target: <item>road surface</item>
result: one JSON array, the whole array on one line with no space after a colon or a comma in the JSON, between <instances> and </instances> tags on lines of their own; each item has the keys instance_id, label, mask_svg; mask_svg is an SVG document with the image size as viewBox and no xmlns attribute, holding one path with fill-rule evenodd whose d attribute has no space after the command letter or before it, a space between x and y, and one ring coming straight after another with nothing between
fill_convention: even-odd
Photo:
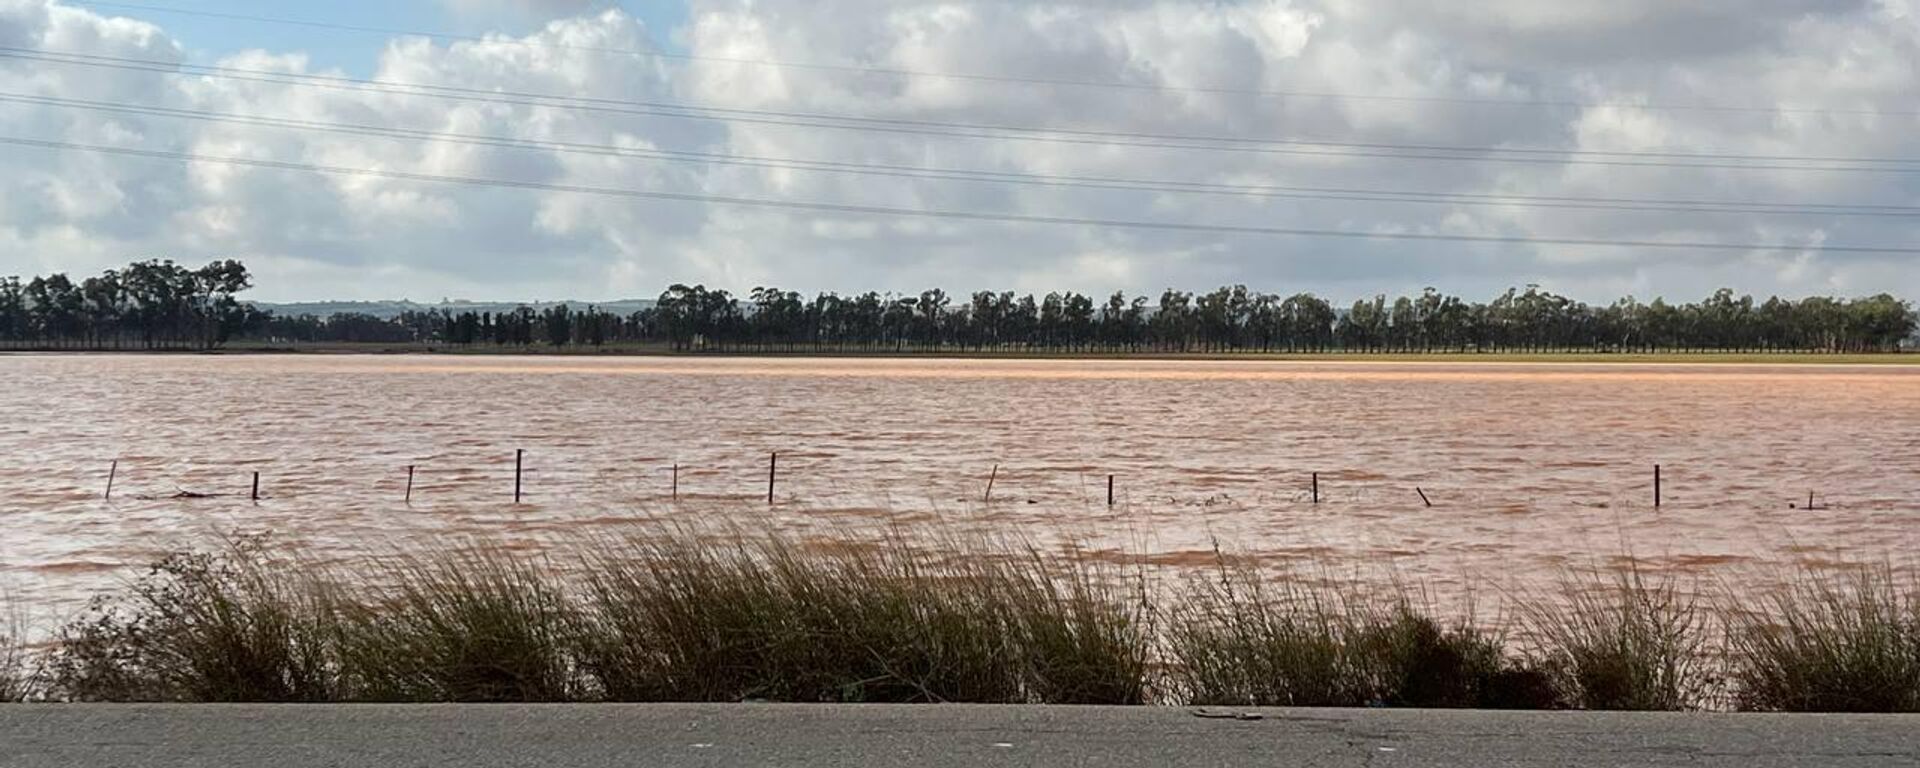
<instances>
[{"instance_id":1,"label":"road surface","mask_svg":"<svg viewBox=\"0 0 1920 768\"><path fill-rule=\"evenodd\" d=\"M1118 768L1177 766L1556 766L1732 766L1920 766L1920 717L1437 712L1372 710L1255 710L1261 719L1209 719L1182 708L1091 708L943 706L621 705L487 706L107 706L0 705L0 767L23 768L82 766L317 768L323 766L457 766L468 768L523 766L847 766L858 768L969 766L1088 766Z\"/></svg>"}]
</instances>

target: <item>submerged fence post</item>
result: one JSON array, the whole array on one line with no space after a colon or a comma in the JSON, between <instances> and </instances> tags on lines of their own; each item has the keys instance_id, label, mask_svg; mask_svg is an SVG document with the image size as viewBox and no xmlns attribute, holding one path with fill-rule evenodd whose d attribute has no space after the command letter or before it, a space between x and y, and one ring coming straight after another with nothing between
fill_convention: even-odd
<instances>
[{"instance_id":1,"label":"submerged fence post","mask_svg":"<svg viewBox=\"0 0 1920 768\"><path fill-rule=\"evenodd\" d=\"M1319 473L1315 472L1311 474L1311 491L1312 503L1316 505L1320 503Z\"/></svg>"},{"instance_id":2,"label":"submerged fence post","mask_svg":"<svg viewBox=\"0 0 1920 768\"><path fill-rule=\"evenodd\" d=\"M983 498L983 504L991 504L991 496L1000 466L997 462L993 466L987 486Z\"/></svg>"},{"instance_id":3,"label":"submerged fence post","mask_svg":"<svg viewBox=\"0 0 1920 768\"><path fill-rule=\"evenodd\" d=\"M411 499L411 495L414 483L415 471L415 465L409 465L407 468L407 480L405 494L405 503L410 505Z\"/></svg>"},{"instance_id":4,"label":"submerged fence post","mask_svg":"<svg viewBox=\"0 0 1920 768\"><path fill-rule=\"evenodd\" d=\"M254 471L252 477L252 484L250 500L256 502L259 500L260 472Z\"/></svg>"},{"instance_id":5,"label":"submerged fence post","mask_svg":"<svg viewBox=\"0 0 1920 768\"><path fill-rule=\"evenodd\" d=\"M1654 507L1657 509L1662 506L1662 477L1661 466L1657 464L1654 467Z\"/></svg>"},{"instance_id":6,"label":"submerged fence post","mask_svg":"<svg viewBox=\"0 0 1920 768\"><path fill-rule=\"evenodd\" d=\"M524 450L516 448L514 478L514 504L520 504L522 499L522 481Z\"/></svg>"},{"instance_id":7,"label":"submerged fence post","mask_svg":"<svg viewBox=\"0 0 1920 768\"><path fill-rule=\"evenodd\" d=\"M778 453L772 452L770 456L768 476L767 504L772 505L775 503L775 483Z\"/></svg>"},{"instance_id":8,"label":"submerged fence post","mask_svg":"<svg viewBox=\"0 0 1920 768\"><path fill-rule=\"evenodd\" d=\"M104 495L103 500L110 500L113 487L117 473L117 459L112 461Z\"/></svg>"}]
</instances>

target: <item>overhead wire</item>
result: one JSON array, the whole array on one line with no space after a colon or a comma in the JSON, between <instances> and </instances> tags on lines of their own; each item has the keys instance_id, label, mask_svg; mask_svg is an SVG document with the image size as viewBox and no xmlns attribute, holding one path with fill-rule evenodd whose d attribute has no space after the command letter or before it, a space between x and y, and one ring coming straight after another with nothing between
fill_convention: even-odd
<instances>
[{"instance_id":1,"label":"overhead wire","mask_svg":"<svg viewBox=\"0 0 1920 768\"><path fill-rule=\"evenodd\" d=\"M972 139L1009 140L1067 144L1345 158L1667 168L1692 168L1879 173L1920 173L1920 158L1906 158L1618 151L1348 142L1209 136L985 124L709 106L375 80L63 52L0 46L0 57L62 64L155 72L329 89L426 96L452 100L708 121Z\"/></svg>"},{"instance_id":2,"label":"overhead wire","mask_svg":"<svg viewBox=\"0 0 1920 768\"><path fill-rule=\"evenodd\" d=\"M1364 231L1038 215L910 208L590 186L317 164L100 145L0 135L0 144L56 150L76 151L194 163L210 163L356 177L369 177L442 184L536 190L624 198L689 202L748 207L909 218L926 218L1138 230L1373 240L1578 246L1705 251L1787 251L1897 255L1920 255L1920 247L1778 243L1734 243L1707 241L1643 240L1482 235L1428 232Z\"/></svg>"},{"instance_id":3,"label":"overhead wire","mask_svg":"<svg viewBox=\"0 0 1920 768\"><path fill-rule=\"evenodd\" d=\"M1885 173L1920 173L1920 159L1907 158L1571 149L1341 141L1097 130L820 113L566 95L340 77L0 46L0 58L488 103L736 123L961 138L1348 158L1642 167ZM97 111L413 140L790 170L1056 187L1374 202L1739 214L1894 217L1920 215L1920 206L1594 198L1377 190L1038 174L748 156L435 131L69 99L25 94L0 94L0 100ZM0 143L191 162L221 163L334 175L373 176L405 180L816 211L1141 229L1278 235L1746 251L1787 249L1863 253L1920 253L1915 248L1463 235L1416 232L1376 232L931 210L572 185L321 165L10 137ZM286 23L343 30L449 38L453 36L280 19ZM855 69L869 73L969 79L969 75L826 65L823 69ZM273 17L209 13L238 20L277 23ZM741 61L737 63L806 67L793 62ZM485 37L474 41L523 43L511 38ZM143 6L150 11L193 13L159 6ZM144 7L136 3L94 3L99 6ZM1035 84L1090 84L1038 79Z\"/></svg>"},{"instance_id":4,"label":"overhead wire","mask_svg":"<svg viewBox=\"0 0 1920 768\"><path fill-rule=\"evenodd\" d=\"M1071 188L1316 200L1596 210L1852 217L1920 217L1920 206L1682 200L1661 199L1552 197L1516 195L1475 195L1458 193L1196 182L1179 180L1038 174L764 157L414 129L397 127L310 120L0 92L0 102L23 103L99 112L173 118L232 125L246 125L327 133L664 161L905 178Z\"/></svg>"}]
</instances>

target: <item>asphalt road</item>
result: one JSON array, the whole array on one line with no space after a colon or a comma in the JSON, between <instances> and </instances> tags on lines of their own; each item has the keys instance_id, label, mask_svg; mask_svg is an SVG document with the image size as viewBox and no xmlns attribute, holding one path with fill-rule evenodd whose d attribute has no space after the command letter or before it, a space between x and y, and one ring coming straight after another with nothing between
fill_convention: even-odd
<instances>
[{"instance_id":1,"label":"asphalt road","mask_svg":"<svg viewBox=\"0 0 1920 768\"><path fill-rule=\"evenodd\" d=\"M100 766L313 768L321 766L583 766L848 766L859 768L966 766L1093 766L1107 768L1178 766L1730 766L1920 766L1920 717L1259 710L1259 720L1204 719L1186 709L935 706L615 705L497 706L106 706L28 705L0 707L0 767Z\"/></svg>"}]
</instances>

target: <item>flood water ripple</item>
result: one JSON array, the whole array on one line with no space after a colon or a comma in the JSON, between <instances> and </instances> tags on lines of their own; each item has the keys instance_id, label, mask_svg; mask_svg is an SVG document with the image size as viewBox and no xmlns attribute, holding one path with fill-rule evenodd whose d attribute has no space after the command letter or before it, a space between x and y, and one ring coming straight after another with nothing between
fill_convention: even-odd
<instances>
[{"instance_id":1,"label":"flood water ripple","mask_svg":"<svg viewBox=\"0 0 1920 768\"><path fill-rule=\"evenodd\" d=\"M1044 541L1078 536L1096 553L1148 554L1153 564L1204 564L1218 544L1271 562L1391 570L1397 577L1441 585L1480 578L1550 578L1562 568L1634 554L1656 567L1693 571L1894 556L1912 551L1920 521L1920 369L1897 367L890 359L73 355L0 357L0 585L31 612L62 614L157 552L236 532L266 532L323 561L473 536L508 541L531 552L566 537L618 531L636 521L764 510L768 454L780 453L776 508L763 522L799 530L907 519L1019 533ZM514 450L526 450L525 504L512 504ZM1664 507L1652 508L1652 467L1663 465ZM416 466L412 504L404 502L408 466ZM1318 472L1322 503L1311 503L1311 474ZM265 498L247 499L256 470ZM116 460L113 499L101 499ZM992 504L981 500L996 464ZM1108 474L1120 503L1106 506Z\"/></svg>"}]
</instances>

